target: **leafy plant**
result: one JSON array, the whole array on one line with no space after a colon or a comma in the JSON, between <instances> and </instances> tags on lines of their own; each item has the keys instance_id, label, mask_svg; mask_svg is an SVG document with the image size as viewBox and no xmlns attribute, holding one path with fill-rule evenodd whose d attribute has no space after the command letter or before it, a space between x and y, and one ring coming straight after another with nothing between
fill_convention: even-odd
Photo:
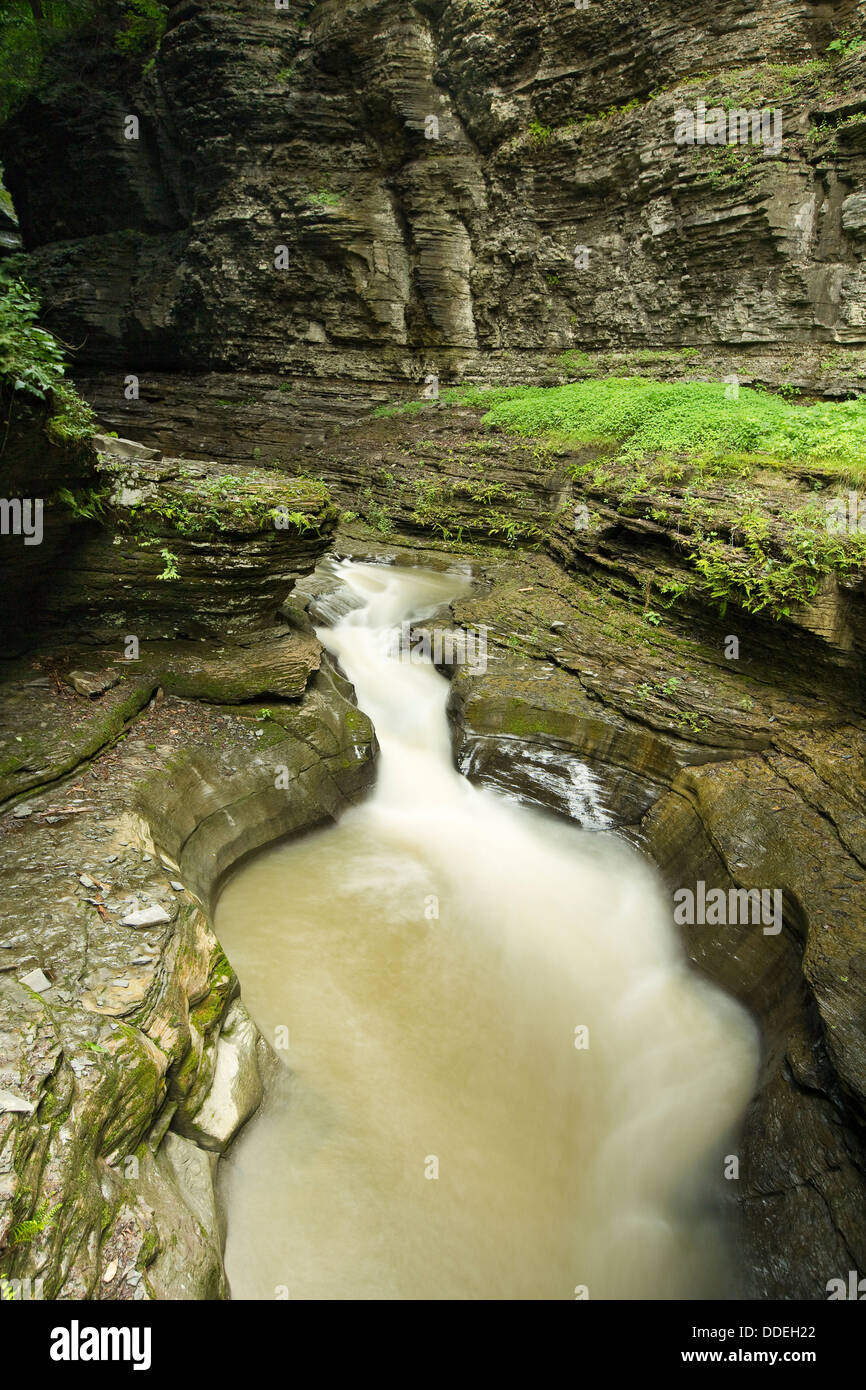
<instances>
[{"instance_id":1,"label":"leafy plant","mask_svg":"<svg viewBox=\"0 0 866 1390\"><path fill-rule=\"evenodd\" d=\"M21 1245L30 1243L40 1234L49 1229L53 1225L56 1214L62 1206L62 1202L58 1202L52 1207L46 1198L39 1206L33 1218L18 1223L12 1230L10 1241L11 1245Z\"/></svg>"},{"instance_id":2,"label":"leafy plant","mask_svg":"<svg viewBox=\"0 0 866 1390\"><path fill-rule=\"evenodd\" d=\"M21 391L42 399L62 382L65 369L63 348L51 334L37 324L40 305L37 297L20 278L4 283L0 279L0 374L10 380L14 390Z\"/></svg>"},{"instance_id":3,"label":"leafy plant","mask_svg":"<svg viewBox=\"0 0 866 1390\"><path fill-rule=\"evenodd\" d=\"M827 52L844 57L860 48L866 41L862 36L851 36L846 33L832 41L827 46Z\"/></svg>"},{"instance_id":4,"label":"leafy plant","mask_svg":"<svg viewBox=\"0 0 866 1390\"><path fill-rule=\"evenodd\" d=\"M39 299L22 279L9 273L7 267L0 266L0 384L6 385L19 397L51 402L53 409L46 426L49 439L58 444L81 440L92 435L95 423L93 412L65 379L65 350L53 335L38 324Z\"/></svg>"},{"instance_id":5,"label":"leafy plant","mask_svg":"<svg viewBox=\"0 0 866 1390\"><path fill-rule=\"evenodd\" d=\"M315 193L306 194L306 202L312 206L321 208L338 206L341 200L339 195L328 190L323 189Z\"/></svg>"},{"instance_id":6,"label":"leafy plant","mask_svg":"<svg viewBox=\"0 0 866 1390\"><path fill-rule=\"evenodd\" d=\"M393 523L391 514L388 508L375 500L371 488L367 487L363 492L362 496L364 501L364 513L366 521L384 535L390 534L393 529Z\"/></svg>"},{"instance_id":7,"label":"leafy plant","mask_svg":"<svg viewBox=\"0 0 866 1390\"><path fill-rule=\"evenodd\" d=\"M171 581L179 579L180 575L177 566L177 556L171 553L168 549L164 548L160 550L160 554L164 562L164 570L156 577L161 581Z\"/></svg>"},{"instance_id":8,"label":"leafy plant","mask_svg":"<svg viewBox=\"0 0 866 1390\"><path fill-rule=\"evenodd\" d=\"M553 135L552 127L543 124L537 120L530 121L528 129L529 137L532 144L538 146L543 146L547 144Z\"/></svg>"},{"instance_id":9,"label":"leafy plant","mask_svg":"<svg viewBox=\"0 0 866 1390\"><path fill-rule=\"evenodd\" d=\"M56 495L58 500L68 507L78 519L93 520L102 514L109 496L107 488L100 491L92 489L79 491L75 493L66 488L60 488Z\"/></svg>"},{"instance_id":10,"label":"leafy plant","mask_svg":"<svg viewBox=\"0 0 866 1390\"><path fill-rule=\"evenodd\" d=\"M147 54L158 46L165 30L167 11L167 5L155 0L125 0L126 13L123 25L114 35L114 46L119 52L127 54Z\"/></svg>"}]
</instances>

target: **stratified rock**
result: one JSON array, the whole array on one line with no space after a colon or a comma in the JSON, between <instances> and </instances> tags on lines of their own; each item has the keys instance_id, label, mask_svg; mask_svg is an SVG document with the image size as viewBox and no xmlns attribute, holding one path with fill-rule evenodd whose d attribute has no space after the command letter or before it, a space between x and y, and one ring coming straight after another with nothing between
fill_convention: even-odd
<instances>
[{"instance_id":1,"label":"stratified rock","mask_svg":"<svg viewBox=\"0 0 866 1390\"><path fill-rule=\"evenodd\" d=\"M0 971L0 1076L15 1102L0 1108L0 1259L6 1277L44 1276L46 1298L224 1298L221 1229L213 1192L214 1164L261 1098L259 1066L276 1065L238 999L238 982L213 934L206 912L222 873L248 851L284 834L311 829L349 806L370 783L376 746L370 723L351 703L344 680L323 668L295 703L276 703L257 740L249 711L180 701L170 694L148 714L147 734L118 743L94 763L94 775L62 792L57 808L69 815L62 827L41 814L7 829L19 852L0 866L5 913L0 936L23 919L57 987L44 999ZM12 1246L4 1239L13 1227L42 1209L52 1214L31 1242ZM181 874L188 891L167 910L155 904L168 893L167 868ZM52 685L37 692L57 720L72 693ZM104 901L80 877L100 887L97 862L113 861ZM124 896L152 906L126 912ZM122 922L136 916L150 923L131 931ZM274 786L277 767L284 769L281 791ZM51 806L50 792L33 805Z\"/></svg>"},{"instance_id":2,"label":"stratified rock","mask_svg":"<svg viewBox=\"0 0 866 1390\"><path fill-rule=\"evenodd\" d=\"M114 673L77 670L68 672L65 678L68 684L80 695L92 698L97 698L118 684L120 677Z\"/></svg>"},{"instance_id":3,"label":"stratified rock","mask_svg":"<svg viewBox=\"0 0 866 1390\"><path fill-rule=\"evenodd\" d=\"M400 0L347 0L305 8L303 26L272 5L174 4L155 60L142 74L94 32L73 36L51 63L53 76L0 133L0 152L36 277L52 307L52 321L88 365L88 393L121 434L163 438L249 460L257 443L289 461L294 438L317 435L370 407L372 383L399 383L419 397L430 379L489 373L500 380L537 379L539 366L572 347L729 351L728 370L829 383L828 343L860 351L841 368L846 385L857 388L866 336L860 194L866 167L864 54L828 52L835 19L824 7L763 0L748 22L702 0L639 5L536 6L535 0L450 0L408 7ZM782 143L722 148L676 143L677 112L704 106L778 111ZM121 361L141 380L137 397L125 397ZM133 110L141 120L138 140L123 139L123 119Z\"/></svg>"},{"instance_id":4,"label":"stratified rock","mask_svg":"<svg viewBox=\"0 0 866 1390\"><path fill-rule=\"evenodd\" d=\"M230 472L218 465L105 453L100 454L96 473L105 498L99 518L84 528L78 544L56 576L49 599L53 620L64 623L65 631L116 642L117 658L127 655L127 637L146 640L238 633L270 625L298 577L311 571L324 548L337 516L324 486L313 482L297 482L278 472L248 467Z\"/></svg>"}]
</instances>

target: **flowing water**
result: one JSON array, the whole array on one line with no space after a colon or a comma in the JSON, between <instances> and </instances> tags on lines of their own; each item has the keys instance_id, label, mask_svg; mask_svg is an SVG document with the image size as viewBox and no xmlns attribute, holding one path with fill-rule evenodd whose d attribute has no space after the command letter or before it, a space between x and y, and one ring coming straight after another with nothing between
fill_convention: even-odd
<instances>
[{"instance_id":1,"label":"flowing water","mask_svg":"<svg viewBox=\"0 0 866 1390\"><path fill-rule=\"evenodd\" d=\"M565 1299L709 1297L732 1290L719 1211L724 1154L754 1085L757 1051L755 1029L741 1008L690 971L671 925L670 905L649 865L615 836L582 829L469 784L453 767L445 710L449 685L433 668L387 656L385 636L403 620L421 618L468 586L460 575L346 563L338 571L358 605L318 635L339 659L376 727L382 753L375 791L336 825L261 853L229 882L218 905L217 933L241 980L244 999L266 1038L290 1043L263 1107L222 1164L221 1195L228 1215L226 1261L233 1297L322 1299Z\"/></svg>"}]
</instances>

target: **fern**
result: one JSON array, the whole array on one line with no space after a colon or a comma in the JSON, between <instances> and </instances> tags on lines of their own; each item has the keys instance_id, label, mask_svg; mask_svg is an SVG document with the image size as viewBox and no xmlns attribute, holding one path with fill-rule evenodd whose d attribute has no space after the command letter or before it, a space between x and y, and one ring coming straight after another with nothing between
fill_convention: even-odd
<instances>
[{"instance_id":1,"label":"fern","mask_svg":"<svg viewBox=\"0 0 866 1390\"><path fill-rule=\"evenodd\" d=\"M41 1203L33 1217L18 1223L11 1232L10 1243L14 1245L30 1244L37 1236L48 1230L53 1226L55 1216L62 1206L62 1202L57 1202L54 1206L50 1206L47 1199Z\"/></svg>"}]
</instances>

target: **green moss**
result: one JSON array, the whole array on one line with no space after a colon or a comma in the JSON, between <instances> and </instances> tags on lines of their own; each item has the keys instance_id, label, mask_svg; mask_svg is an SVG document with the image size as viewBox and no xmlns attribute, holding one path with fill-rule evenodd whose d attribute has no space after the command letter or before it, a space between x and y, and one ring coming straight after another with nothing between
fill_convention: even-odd
<instances>
[{"instance_id":1,"label":"green moss","mask_svg":"<svg viewBox=\"0 0 866 1390\"><path fill-rule=\"evenodd\" d=\"M46 429L49 438L54 444L65 445L89 441L96 427L96 419L92 409L74 390L69 384L64 382L53 389L52 398L55 410L47 422Z\"/></svg>"},{"instance_id":2,"label":"green moss","mask_svg":"<svg viewBox=\"0 0 866 1390\"><path fill-rule=\"evenodd\" d=\"M153 1227L145 1232L136 1261L136 1269L142 1271L152 1264L160 1250L161 1246L159 1235L156 1229Z\"/></svg>"},{"instance_id":3,"label":"green moss","mask_svg":"<svg viewBox=\"0 0 866 1390\"><path fill-rule=\"evenodd\" d=\"M445 403L483 407L483 423L506 431L576 444L604 441L616 446L618 457L631 460L650 453L693 453L709 459L739 454L757 467L795 461L836 464L852 479L866 478L862 441L866 432L866 396L851 401L803 406L769 393L740 387L734 396L725 384L687 381L671 383L634 377L575 382L561 387L459 388L444 395Z\"/></svg>"},{"instance_id":4,"label":"green moss","mask_svg":"<svg viewBox=\"0 0 866 1390\"><path fill-rule=\"evenodd\" d=\"M405 414L412 415L438 406L438 400L430 399L414 400L386 404L378 407L371 413L373 418L388 418Z\"/></svg>"}]
</instances>

